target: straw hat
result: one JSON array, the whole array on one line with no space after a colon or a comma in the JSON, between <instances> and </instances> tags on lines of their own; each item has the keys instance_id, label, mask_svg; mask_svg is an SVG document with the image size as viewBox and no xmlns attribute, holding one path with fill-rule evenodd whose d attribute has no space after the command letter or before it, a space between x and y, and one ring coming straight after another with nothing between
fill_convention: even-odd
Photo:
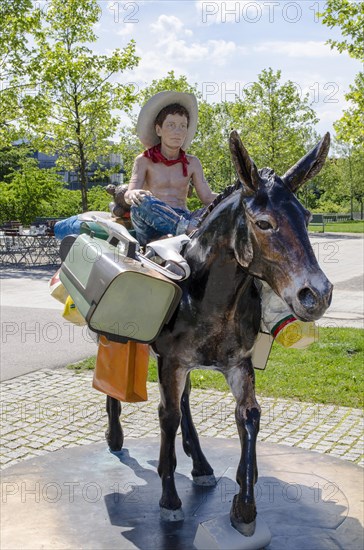
<instances>
[{"instance_id":1,"label":"straw hat","mask_svg":"<svg viewBox=\"0 0 364 550\"><path fill-rule=\"evenodd\" d=\"M158 93L149 99L140 112L137 123L136 132L143 145L148 149L160 143L160 138L156 135L154 122L160 111L165 107L171 104L177 103L185 107L188 112L190 118L186 138L182 146L182 150L187 150L191 143L195 134L197 128L198 114L198 109L196 97L192 94L172 91L164 91Z\"/></svg>"}]
</instances>

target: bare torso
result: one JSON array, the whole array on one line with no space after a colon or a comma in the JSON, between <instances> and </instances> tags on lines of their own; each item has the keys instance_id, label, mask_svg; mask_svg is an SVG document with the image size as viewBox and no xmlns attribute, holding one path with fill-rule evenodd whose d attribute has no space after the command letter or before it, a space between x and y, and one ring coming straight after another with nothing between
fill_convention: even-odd
<instances>
[{"instance_id":1,"label":"bare torso","mask_svg":"<svg viewBox=\"0 0 364 550\"><path fill-rule=\"evenodd\" d=\"M201 164L197 157L191 155L187 155L188 162L187 171L187 176L183 176L183 168L181 163L168 166L162 163L156 163L140 154L136 159L126 195L126 199L133 204L133 199L137 191L144 191L144 194L151 194L164 202L174 208L187 208L186 203L190 180L194 184L197 194L202 202L207 206L213 200L216 194L211 191L204 177Z\"/></svg>"},{"instance_id":2,"label":"bare torso","mask_svg":"<svg viewBox=\"0 0 364 550\"><path fill-rule=\"evenodd\" d=\"M184 177L181 162L171 166L167 166L161 163L154 163L149 159L145 159L146 170L145 175L145 181L143 189L148 190L155 196L167 204L174 208L186 208L186 202L189 186L189 182L193 176L193 172L194 162L191 163L191 155L187 155L190 164L188 166L188 175Z\"/></svg>"}]
</instances>

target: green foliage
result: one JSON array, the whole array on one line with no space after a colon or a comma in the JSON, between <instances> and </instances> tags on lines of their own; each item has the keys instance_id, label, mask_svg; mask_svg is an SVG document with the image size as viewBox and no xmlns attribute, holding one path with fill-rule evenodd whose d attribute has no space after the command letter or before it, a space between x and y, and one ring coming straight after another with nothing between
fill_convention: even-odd
<instances>
[{"instance_id":1,"label":"green foliage","mask_svg":"<svg viewBox=\"0 0 364 550\"><path fill-rule=\"evenodd\" d=\"M201 93L197 89L197 84L192 85L187 81L187 77L184 75L179 76L181 77L176 77L174 71L170 70L165 77L158 79L153 80L147 87L140 91L139 96L139 103L142 105L148 101L151 97L160 92L164 91L171 90L179 92L192 93L198 98L196 99L201 99Z\"/></svg>"},{"instance_id":2,"label":"green foliage","mask_svg":"<svg viewBox=\"0 0 364 550\"><path fill-rule=\"evenodd\" d=\"M28 157L31 156L32 152L29 146L25 143L17 146L8 145L0 149L0 181L4 180L4 177L15 169L19 169L23 160Z\"/></svg>"},{"instance_id":3,"label":"green foliage","mask_svg":"<svg viewBox=\"0 0 364 550\"><path fill-rule=\"evenodd\" d=\"M318 200L315 208L314 211L320 213L342 213L343 211L341 205L333 201L329 198L325 198L326 196L326 192L325 195Z\"/></svg>"},{"instance_id":4,"label":"green foliage","mask_svg":"<svg viewBox=\"0 0 364 550\"><path fill-rule=\"evenodd\" d=\"M203 207L203 205L197 196L194 190L192 196L187 199L187 204L188 208L190 211L194 211L198 209Z\"/></svg>"},{"instance_id":5,"label":"green foliage","mask_svg":"<svg viewBox=\"0 0 364 550\"><path fill-rule=\"evenodd\" d=\"M364 155L364 72L360 72L356 76L354 85L350 85L350 92L344 96L350 103L350 107L345 111L343 117L334 124L335 129L337 134L337 138L356 147L360 147Z\"/></svg>"},{"instance_id":6,"label":"green foliage","mask_svg":"<svg viewBox=\"0 0 364 550\"><path fill-rule=\"evenodd\" d=\"M72 216L81 212L82 208L80 192L79 191L69 190L65 188L61 188L52 201L48 201L44 202L42 216L49 217L55 217L64 218Z\"/></svg>"},{"instance_id":7,"label":"green foliage","mask_svg":"<svg viewBox=\"0 0 364 550\"><path fill-rule=\"evenodd\" d=\"M204 171L205 176L214 192L220 192L235 179L235 172L232 166L231 158L229 150L229 132L231 125L226 108L224 104L211 104L201 100L199 104L199 121L197 131L189 152L197 156L201 161Z\"/></svg>"},{"instance_id":8,"label":"green foliage","mask_svg":"<svg viewBox=\"0 0 364 550\"><path fill-rule=\"evenodd\" d=\"M250 88L244 88L243 97L235 102L226 106L232 119L232 126L238 130L251 156L259 168L268 166L274 169L278 174L282 175L306 153L308 146L312 145L316 138L313 128L318 121L315 113L309 105L308 95L301 98L296 86L292 81L281 83L281 71L275 72L270 68L262 71L258 76L258 81L253 83Z\"/></svg>"},{"instance_id":9,"label":"green foliage","mask_svg":"<svg viewBox=\"0 0 364 550\"><path fill-rule=\"evenodd\" d=\"M29 85L27 77L27 68L34 52L34 47L29 45L28 38L28 33L39 27L39 14L34 8L33 0L2 0L0 8L0 28L1 32L0 43L0 71L2 83L0 91L0 148L7 146L19 137L19 129L15 122L19 122L22 117L20 102L21 95Z\"/></svg>"},{"instance_id":10,"label":"green foliage","mask_svg":"<svg viewBox=\"0 0 364 550\"><path fill-rule=\"evenodd\" d=\"M346 51L350 56L364 63L364 1L355 2L351 0L327 0L324 12L320 14L322 18L322 22L330 28L338 27L341 31L342 35L342 40L334 40L330 38L327 42L332 48L336 48L341 53ZM350 86L350 92L344 96L350 102L350 106L344 113L343 117L334 124L338 139L355 146L359 146L364 150L364 74L361 70L356 77L354 85Z\"/></svg>"},{"instance_id":11,"label":"green foliage","mask_svg":"<svg viewBox=\"0 0 364 550\"><path fill-rule=\"evenodd\" d=\"M45 211L46 205L56 199L63 186L63 182L54 169L39 169L36 159L28 158L22 158L18 169L13 169L5 176L4 181L0 183L0 199L1 223L11 219L20 221L24 224L29 224L38 216L43 216Z\"/></svg>"},{"instance_id":12,"label":"green foliage","mask_svg":"<svg viewBox=\"0 0 364 550\"><path fill-rule=\"evenodd\" d=\"M111 195L107 193L104 187L100 186L92 186L88 192L88 196L89 210L106 211L110 211L108 206L112 199Z\"/></svg>"},{"instance_id":13,"label":"green foliage","mask_svg":"<svg viewBox=\"0 0 364 550\"><path fill-rule=\"evenodd\" d=\"M123 50L116 49L108 55L99 55L94 53L90 46L97 38L93 29L100 16L100 9L96 0L49 0L41 29L35 33L37 53L30 65L29 71L31 84L41 83L39 94L26 96L23 101L23 107L27 114L27 129L35 136L33 142L38 149L46 153L58 153L57 165L62 169L79 171L83 210L88 209L87 200L88 174L94 165L100 165L100 157L107 157L112 153L119 153L118 146L111 143L110 139L118 129L120 118L116 111L129 109L135 99L132 86L121 83L118 77L126 70L131 69L138 63L133 40Z\"/></svg>"},{"instance_id":14,"label":"green foliage","mask_svg":"<svg viewBox=\"0 0 364 550\"><path fill-rule=\"evenodd\" d=\"M322 18L322 22L330 28L339 27L343 36L343 40L337 40L329 39L328 42L332 48L336 48L340 52L347 51L350 56L360 60L364 60L364 3L360 1L358 2L350 0L327 0L325 4L325 11L319 14Z\"/></svg>"},{"instance_id":15,"label":"green foliage","mask_svg":"<svg viewBox=\"0 0 364 550\"><path fill-rule=\"evenodd\" d=\"M303 201L306 206L317 212L345 212L351 210L351 205L356 199L360 206L364 198L364 181L362 175L364 168L364 150L359 147L354 147L344 142L334 141L332 147L334 155L331 159L327 160L320 174L302 190ZM314 195L307 200L305 194L313 189Z\"/></svg>"}]
</instances>

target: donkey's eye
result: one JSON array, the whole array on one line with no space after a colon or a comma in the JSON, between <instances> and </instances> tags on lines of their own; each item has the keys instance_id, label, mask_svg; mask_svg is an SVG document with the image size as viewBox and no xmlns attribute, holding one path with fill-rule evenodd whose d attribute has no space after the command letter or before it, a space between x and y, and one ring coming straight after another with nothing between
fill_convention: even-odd
<instances>
[{"instance_id":1,"label":"donkey's eye","mask_svg":"<svg viewBox=\"0 0 364 550\"><path fill-rule=\"evenodd\" d=\"M273 229L273 227L268 221L264 220L260 220L256 222L256 225L262 230L268 230Z\"/></svg>"}]
</instances>

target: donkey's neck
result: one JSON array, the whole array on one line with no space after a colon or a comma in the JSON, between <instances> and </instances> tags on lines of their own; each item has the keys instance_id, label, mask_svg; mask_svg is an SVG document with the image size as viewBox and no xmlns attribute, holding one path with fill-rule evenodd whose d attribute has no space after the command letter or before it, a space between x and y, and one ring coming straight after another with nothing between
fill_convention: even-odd
<instances>
[{"instance_id":1,"label":"donkey's neck","mask_svg":"<svg viewBox=\"0 0 364 550\"><path fill-rule=\"evenodd\" d=\"M253 279L239 265L236 259L233 246L233 242L236 237L236 228L238 223L242 224L242 217L237 210L239 203L239 194L233 194L222 202L207 216L187 247L184 255L191 269L189 284L190 291L197 300L204 298L208 304L214 304L213 308L230 309L233 305L242 288L245 288L245 281Z\"/></svg>"},{"instance_id":2,"label":"donkey's neck","mask_svg":"<svg viewBox=\"0 0 364 550\"><path fill-rule=\"evenodd\" d=\"M229 196L215 207L203 221L201 225L197 230L187 247L185 253L185 257L188 262L195 277L202 276L204 272L217 262L221 264L236 262L233 247L234 232L238 216L237 210L238 206L240 193L235 192Z\"/></svg>"}]
</instances>

